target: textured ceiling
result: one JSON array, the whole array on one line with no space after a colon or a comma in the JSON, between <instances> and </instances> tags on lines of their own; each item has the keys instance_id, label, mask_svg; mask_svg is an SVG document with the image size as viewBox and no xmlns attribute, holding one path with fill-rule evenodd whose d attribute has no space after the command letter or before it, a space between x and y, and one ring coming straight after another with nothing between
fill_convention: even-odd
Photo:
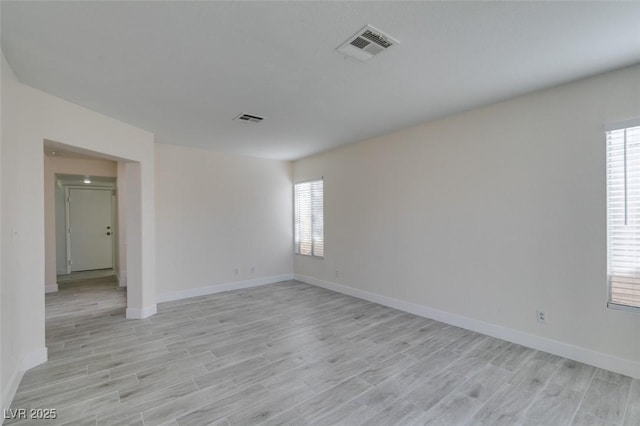
<instances>
[{"instance_id":1,"label":"textured ceiling","mask_svg":"<svg viewBox=\"0 0 640 426\"><path fill-rule=\"evenodd\" d=\"M51 2L1 1L2 50L19 78L26 84L155 133L158 141L268 158L293 159L539 89L640 62L640 2L239 2ZM334 49L367 23L398 39L400 44L364 63L345 58ZM265 116L265 121L256 125L231 120L241 112Z\"/></svg>"}]
</instances>

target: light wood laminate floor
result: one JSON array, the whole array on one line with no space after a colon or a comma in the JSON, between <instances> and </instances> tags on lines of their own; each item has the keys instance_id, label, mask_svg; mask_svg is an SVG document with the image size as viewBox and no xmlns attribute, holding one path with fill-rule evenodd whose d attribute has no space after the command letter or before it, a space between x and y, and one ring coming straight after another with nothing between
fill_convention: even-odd
<instances>
[{"instance_id":1,"label":"light wood laminate floor","mask_svg":"<svg viewBox=\"0 0 640 426\"><path fill-rule=\"evenodd\" d=\"M113 282L97 281L61 287L59 294L46 295L48 362L25 373L11 408L56 408L58 417L54 422L27 420L17 424L132 425L254 425L414 425L640 425L640 382L617 374L295 281L160 304L157 315L144 320L125 320L124 292Z\"/></svg>"}]
</instances>

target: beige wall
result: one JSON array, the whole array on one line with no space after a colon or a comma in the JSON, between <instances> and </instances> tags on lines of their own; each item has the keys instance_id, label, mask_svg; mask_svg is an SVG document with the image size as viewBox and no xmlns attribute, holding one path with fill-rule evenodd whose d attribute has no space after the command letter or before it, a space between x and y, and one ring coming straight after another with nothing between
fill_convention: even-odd
<instances>
[{"instance_id":1,"label":"beige wall","mask_svg":"<svg viewBox=\"0 0 640 426\"><path fill-rule=\"evenodd\" d=\"M64 233L60 233L60 223L64 224L64 220L59 213L64 213L64 209L56 215L56 174L85 175L94 176L117 177L117 163L110 160L88 159L53 157L45 155L44 162L45 221L45 290L50 291L57 291L56 275L59 269L65 264L60 265L59 258L66 257L63 251L66 251L66 241L64 241Z\"/></svg>"},{"instance_id":2,"label":"beige wall","mask_svg":"<svg viewBox=\"0 0 640 426\"><path fill-rule=\"evenodd\" d=\"M294 182L325 177L325 260L295 256L295 276L324 285L339 284L348 291L394 300L467 326L553 350L560 348L562 353L640 377L640 317L636 314L606 308L606 241L604 124L640 117L640 67L636 66L514 99L320 154L294 163ZM547 324L536 322L536 309L546 310Z\"/></svg>"},{"instance_id":3,"label":"beige wall","mask_svg":"<svg viewBox=\"0 0 640 426\"><path fill-rule=\"evenodd\" d=\"M158 296L160 301L197 294L191 291L199 289L215 290L218 285L241 282L292 278L293 269L292 258L292 195L290 162L259 159L163 144L156 144L156 215Z\"/></svg>"}]
</instances>

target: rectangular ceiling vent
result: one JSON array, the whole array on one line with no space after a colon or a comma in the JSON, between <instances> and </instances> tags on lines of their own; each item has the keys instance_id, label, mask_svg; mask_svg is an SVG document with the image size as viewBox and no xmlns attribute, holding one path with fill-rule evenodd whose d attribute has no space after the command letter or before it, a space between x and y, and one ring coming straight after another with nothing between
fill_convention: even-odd
<instances>
[{"instance_id":1,"label":"rectangular ceiling vent","mask_svg":"<svg viewBox=\"0 0 640 426\"><path fill-rule=\"evenodd\" d=\"M379 53L391 47L399 42L390 36L375 28L369 25L367 25L351 37L344 43L335 50L347 56L353 57L359 60L364 61L368 60Z\"/></svg>"},{"instance_id":2,"label":"rectangular ceiling vent","mask_svg":"<svg viewBox=\"0 0 640 426\"><path fill-rule=\"evenodd\" d=\"M234 120L238 120L242 122L259 123L265 118L259 116L243 113L241 113L241 114L235 117Z\"/></svg>"}]
</instances>

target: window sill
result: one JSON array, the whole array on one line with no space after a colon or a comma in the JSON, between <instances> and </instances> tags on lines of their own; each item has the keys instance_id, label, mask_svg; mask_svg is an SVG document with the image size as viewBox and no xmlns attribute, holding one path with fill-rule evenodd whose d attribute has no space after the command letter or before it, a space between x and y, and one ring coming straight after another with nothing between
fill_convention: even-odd
<instances>
[{"instance_id":1,"label":"window sill","mask_svg":"<svg viewBox=\"0 0 640 426\"><path fill-rule=\"evenodd\" d=\"M607 303L607 308L615 310L624 311L633 313L640 314L640 307L635 307L624 305L617 304L610 302Z\"/></svg>"},{"instance_id":2,"label":"window sill","mask_svg":"<svg viewBox=\"0 0 640 426\"><path fill-rule=\"evenodd\" d=\"M324 260L324 257L311 255L307 255L298 253L295 253L296 256L301 256L305 258L310 258L315 259Z\"/></svg>"}]
</instances>

